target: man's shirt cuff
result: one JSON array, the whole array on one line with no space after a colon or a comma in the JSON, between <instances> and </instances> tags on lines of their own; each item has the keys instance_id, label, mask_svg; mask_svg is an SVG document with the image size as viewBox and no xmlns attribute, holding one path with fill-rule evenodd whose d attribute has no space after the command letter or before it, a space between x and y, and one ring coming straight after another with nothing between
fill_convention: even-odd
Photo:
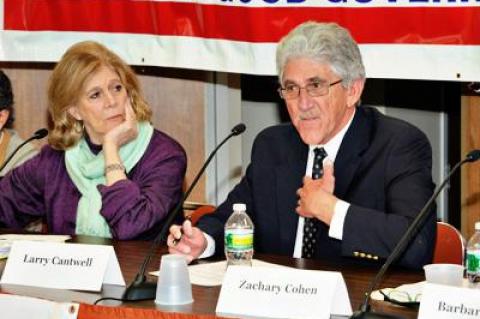
<instances>
[{"instance_id":1,"label":"man's shirt cuff","mask_svg":"<svg viewBox=\"0 0 480 319\"><path fill-rule=\"evenodd\" d=\"M329 232L329 237L336 238L334 239L342 240L343 236L343 227L345 219L348 209L351 205L349 203L342 200L338 200L336 204L335 203L334 212L330 225Z\"/></svg>"},{"instance_id":2,"label":"man's shirt cuff","mask_svg":"<svg viewBox=\"0 0 480 319\"><path fill-rule=\"evenodd\" d=\"M213 256L215 253L215 242L213 238L209 235L207 233L203 232L207 242L207 246L203 253L198 257L199 259L203 258L207 258Z\"/></svg>"}]
</instances>

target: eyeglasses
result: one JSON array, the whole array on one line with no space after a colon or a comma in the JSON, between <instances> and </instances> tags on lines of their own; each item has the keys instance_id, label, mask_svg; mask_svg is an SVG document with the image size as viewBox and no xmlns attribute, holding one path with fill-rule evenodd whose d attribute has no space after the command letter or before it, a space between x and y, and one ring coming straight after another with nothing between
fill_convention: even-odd
<instances>
[{"instance_id":1,"label":"eyeglasses","mask_svg":"<svg viewBox=\"0 0 480 319\"><path fill-rule=\"evenodd\" d=\"M411 295L407 292L405 291L401 291L394 289L393 289L385 291L381 290L378 291L383 295L385 301L389 302L393 304L399 305L411 308L418 308L420 301L421 297L421 293L419 293L415 295Z\"/></svg>"},{"instance_id":2,"label":"eyeglasses","mask_svg":"<svg viewBox=\"0 0 480 319\"><path fill-rule=\"evenodd\" d=\"M340 79L332 83L324 82L314 82L310 83L303 87L301 87L295 84L289 84L284 87L279 87L278 91L282 99L288 100L295 99L299 97L301 89L305 89L308 95L312 97L317 97L327 95L330 87L342 82L344 80Z\"/></svg>"}]
</instances>

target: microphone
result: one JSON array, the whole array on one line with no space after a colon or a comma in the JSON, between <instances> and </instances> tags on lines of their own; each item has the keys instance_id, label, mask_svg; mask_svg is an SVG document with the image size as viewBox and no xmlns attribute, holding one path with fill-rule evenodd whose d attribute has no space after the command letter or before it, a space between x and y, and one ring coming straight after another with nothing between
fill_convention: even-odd
<instances>
[{"instance_id":1,"label":"microphone","mask_svg":"<svg viewBox=\"0 0 480 319\"><path fill-rule=\"evenodd\" d=\"M163 226L151 245L142 265L134 280L126 289L122 297L123 301L149 300L154 299L156 294L156 283L148 282L147 283L145 274L147 266L148 266L154 253L166 235L171 224L182 210L184 202L188 197L202 175L208 165L222 145L226 143L230 138L241 134L246 130L246 126L242 122L233 127L230 134L219 144L216 147L210 154L206 161L198 173L188 189L183 195L178 204L167 216Z\"/></svg>"},{"instance_id":2,"label":"microphone","mask_svg":"<svg viewBox=\"0 0 480 319\"><path fill-rule=\"evenodd\" d=\"M415 218L386 260L379 271L371 282L368 289L363 303L358 311L354 312L350 319L356 319L360 318L365 319L400 319L403 317L380 313L370 312L370 295L381 280L386 271L389 267L404 251L413 238L418 232L436 199L447 183L460 166L468 162L472 162L477 161L480 157L480 150L473 150L468 153L465 158L454 166L446 177Z\"/></svg>"},{"instance_id":3,"label":"microphone","mask_svg":"<svg viewBox=\"0 0 480 319\"><path fill-rule=\"evenodd\" d=\"M4 169L6 165L10 162L16 153L26 144L33 140L41 139L48 135L48 130L44 128L40 128L42 129L37 130L32 136L20 144L10 155L0 167L0 172Z\"/></svg>"}]
</instances>

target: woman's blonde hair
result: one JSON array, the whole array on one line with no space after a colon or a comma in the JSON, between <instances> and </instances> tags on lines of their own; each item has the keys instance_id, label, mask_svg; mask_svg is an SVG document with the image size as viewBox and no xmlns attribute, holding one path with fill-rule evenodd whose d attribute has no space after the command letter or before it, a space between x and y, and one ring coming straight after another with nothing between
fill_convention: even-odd
<instances>
[{"instance_id":1,"label":"woman's blonde hair","mask_svg":"<svg viewBox=\"0 0 480 319\"><path fill-rule=\"evenodd\" d=\"M84 133L83 123L69 114L68 109L79 101L80 94L83 90L86 80L103 66L109 67L117 73L122 83L125 87L138 121L150 121L152 112L141 91L137 77L131 67L124 62L121 58L101 44L93 41L84 41L73 45L66 51L55 67L49 81L48 94L49 126L48 142L54 149L64 150L76 144Z\"/></svg>"}]
</instances>

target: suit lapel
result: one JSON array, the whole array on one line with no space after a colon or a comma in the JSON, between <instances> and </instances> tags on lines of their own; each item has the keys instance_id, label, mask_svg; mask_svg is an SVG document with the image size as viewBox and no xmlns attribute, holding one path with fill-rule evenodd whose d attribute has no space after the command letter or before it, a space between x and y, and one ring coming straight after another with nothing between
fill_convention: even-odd
<instances>
[{"instance_id":1,"label":"suit lapel","mask_svg":"<svg viewBox=\"0 0 480 319\"><path fill-rule=\"evenodd\" d=\"M302 184L302 180L305 173L308 151L308 146L303 143L299 137L297 132L292 129L293 133L289 135L288 141L284 144L285 146L286 161L276 167L275 175L276 177L276 188L277 208L279 215L280 234L282 245L287 248L286 252L293 253L298 222L298 215L295 211L297 200L296 191Z\"/></svg>"},{"instance_id":2,"label":"suit lapel","mask_svg":"<svg viewBox=\"0 0 480 319\"><path fill-rule=\"evenodd\" d=\"M361 157L363 153L368 147L372 130L373 122L370 117L366 114L366 110L362 107L357 107L352 123L345 135L336 158L334 168L335 182L335 195L339 198L344 198L347 193L352 182L357 172L358 167L361 162Z\"/></svg>"}]
</instances>

